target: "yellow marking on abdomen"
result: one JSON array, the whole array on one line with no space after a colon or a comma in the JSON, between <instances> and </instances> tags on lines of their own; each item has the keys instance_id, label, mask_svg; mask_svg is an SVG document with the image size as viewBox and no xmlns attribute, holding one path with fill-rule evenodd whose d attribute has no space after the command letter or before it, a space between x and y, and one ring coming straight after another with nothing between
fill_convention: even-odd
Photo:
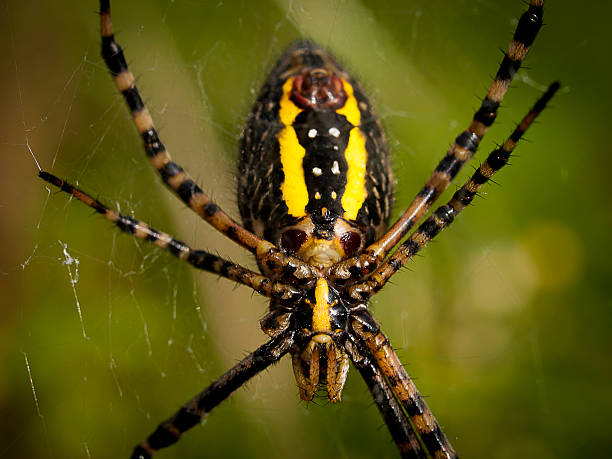
<instances>
[{"instance_id":1,"label":"yellow marking on abdomen","mask_svg":"<svg viewBox=\"0 0 612 459\"><path fill-rule=\"evenodd\" d=\"M339 114L344 115L349 122L354 126L359 126L361 121L361 115L358 106L357 101L354 95L354 91L352 85L346 81L347 80L342 79L344 90L347 96L347 99L344 106L336 111Z\"/></svg>"},{"instance_id":2,"label":"yellow marking on abdomen","mask_svg":"<svg viewBox=\"0 0 612 459\"><path fill-rule=\"evenodd\" d=\"M348 164L347 179L346 187L341 200L342 206L345 212L343 217L349 220L355 220L359 211L363 204L367 195L365 184L366 165L367 161L366 140L364 134L357 126L351 130L348 144L344 154Z\"/></svg>"},{"instance_id":3,"label":"yellow marking on abdomen","mask_svg":"<svg viewBox=\"0 0 612 459\"><path fill-rule=\"evenodd\" d=\"M301 217L306 215L305 208L308 202L308 191L306 186L303 168L303 161L306 151L300 144L295 131L292 125L296 117L302 110L298 107L290 100L289 96L292 89L294 77L287 80L283 85L283 93L279 103L279 118L285 127L278 134L280 157L284 175L284 180L280 187L283 194L283 198L288 208L288 213L295 217Z\"/></svg>"},{"instance_id":4,"label":"yellow marking on abdomen","mask_svg":"<svg viewBox=\"0 0 612 459\"><path fill-rule=\"evenodd\" d=\"M348 165L347 180L345 190L342 196L341 203L344 210L344 218L351 220L355 220L359 211L363 204L367 195L365 181L367 160L366 139L360 128L361 116L352 86L347 81L342 80L347 99L345 104L337 113L344 115L350 123L354 126L351 131L348 144L344 154Z\"/></svg>"},{"instance_id":5,"label":"yellow marking on abdomen","mask_svg":"<svg viewBox=\"0 0 612 459\"><path fill-rule=\"evenodd\" d=\"M297 116L302 110L297 106L290 100L290 95L293 85L294 77L290 77L283 85L282 90L283 92L279 104L279 116L281 121L286 127L291 126Z\"/></svg>"},{"instance_id":6,"label":"yellow marking on abdomen","mask_svg":"<svg viewBox=\"0 0 612 459\"><path fill-rule=\"evenodd\" d=\"M331 321L329 311L329 287L327 281L322 278L318 278L315 289L315 304L313 309L312 330L314 332L331 332Z\"/></svg>"}]
</instances>

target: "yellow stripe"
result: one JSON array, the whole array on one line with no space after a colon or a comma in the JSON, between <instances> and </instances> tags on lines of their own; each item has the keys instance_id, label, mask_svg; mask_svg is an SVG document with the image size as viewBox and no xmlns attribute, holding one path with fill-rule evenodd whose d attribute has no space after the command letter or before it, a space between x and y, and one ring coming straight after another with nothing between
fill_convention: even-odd
<instances>
[{"instance_id":1,"label":"yellow stripe","mask_svg":"<svg viewBox=\"0 0 612 459\"><path fill-rule=\"evenodd\" d=\"M329 311L329 287L327 281L322 278L318 278L315 289L315 305L313 310L312 329L313 332L331 332L331 321Z\"/></svg>"},{"instance_id":2,"label":"yellow stripe","mask_svg":"<svg viewBox=\"0 0 612 459\"><path fill-rule=\"evenodd\" d=\"M351 130L348 144L345 153L345 157L348 163L347 182L345 190L341 200L342 206L344 210L344 218L351 220L355 220L359 211L363 204L367 195L365 184L365 179L367 160L366 139L363 133L360 129L361 116L352 86L347 81L343 80L344 89L347 95L347 100L345 104L337 113L344 115L351 124L355 127Z\"/></svg>"},{"instance_id":3,"label":"yellow stripe","mask_svg":"<svg viewBox=\"0 0 612 459\"><path fill-rule=\"evenodd\" d=\"M294 77L287 79L283 86L283 93L279 105L279 117L281 121L285 126L278 135L278 139L280 148L280 157L284 175L284 181L281 187L283 198L288 208L288 212L295 217L301 217L306 215L305 208L308 202L308 191L306 186L303 168L303 159L305 155L305 149L300 145L295 131L292 124L297 116L302 110L295 105L289 98L293 83Z\"/></svg>"},{"instance_id":4,"label":"yellow stripe","mask_svg":"<svg viewBox=\"0 0 612 459\"><path fill-rule=\"evenodd\" d=\"M354 92L351 84L346 81L347 80L342 79L343 86L346 94L347 95L347 99L344 106L336 111L337 113L345 116L350 123L354 126L360 126L361 117L356 98L354 96Z\"/></svg>"},{"instance_id":5,"label":"yellow stripe","mask_svg":"<svg viewBox=\"0 0 612 459\"><path fill-rule=\"evenodd\" d=\"M282 88L283 92L280 102L279 115L281 122L286 126L291 126L293 122L297 116L302 110L293 103L290 99L290 95L293 85L294 77L291 77L284 83Z\"/></svg>"}]
</instances>

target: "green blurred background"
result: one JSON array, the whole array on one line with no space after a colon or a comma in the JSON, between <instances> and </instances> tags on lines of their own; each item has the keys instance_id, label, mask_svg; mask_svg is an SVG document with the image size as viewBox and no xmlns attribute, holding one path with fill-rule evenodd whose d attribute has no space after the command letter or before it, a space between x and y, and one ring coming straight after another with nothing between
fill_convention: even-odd
<instances>
[{"instance_id":1,"label":"green blurred background","mask_svg":"<svg viewBox=\"0 0 612 459\"><path fill-rule=\"evenodd\" d=\"M196 245L253 267L252 259L198 220L164 189L146 160L126 109L99 56L97 2L2 0L0 146L3 162L0 188L0 457L122 458L163 419L265 339L256 322L266 311L266 302L230 282L195 272L163 253L119 233L84 206L48 189L39 179L28 145L43 168L77 183L102 200ZM461 457L607 457L611 448L611 317L609 247L611 215L609 141L610 73L608 20L612 7L604 2L590 3L588 9L567 0L550 2L545 13L546 24L502 108L499 120L482 145L479 159L508 133L549 82L559 78L565 86L519 148L511 164L456 223L376 297L372 307ZM130 0L113 4L113 24L169 151L236 217L234 174L238 135L255 95L282 48L299 37L310 37L329 47L363 81L388 131L398 181L396 211L407 205L457 133L465 127L487 87L525 4L520 1L262 1ZM300 402L288 358L256 378L161 457L329 457L342 458L397 457L396 450L358 373L351 370L342 403L332 406L323 399L307 405Z\"/></svg>"}]
</instances>

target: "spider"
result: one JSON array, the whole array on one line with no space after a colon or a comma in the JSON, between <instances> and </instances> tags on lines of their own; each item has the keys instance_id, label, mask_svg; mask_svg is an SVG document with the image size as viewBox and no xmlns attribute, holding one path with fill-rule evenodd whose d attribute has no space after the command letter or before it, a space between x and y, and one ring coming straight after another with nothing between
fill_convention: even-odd
<instances>
[{"instance_id":1,"label":"spider","mask_svg":"<svg viewBox=\"0 0 612 459\"><path fill-rule=\"evenodd\" d=\"M359 83L344 70L326 50L307 40L291 45L280 58L258 96L241 135L237 195L242 224L237 223L214 202L169 155L142 100L121 48L114 39L109 0L100 0L102 56L131 113L147 155L163 182L189 207L220 232L255 255L260 272L255 272L208 252L194 248L130 216L120 214L68 183L41 169L39 176L99 212L124 232L154 244L197 268L217 274L249 287L270 300L270 310L259 324L270 339L189 401L133 449L132 458L146 458L171 445L248 380L289 353L301 400L311 401L319 388L324 388L331 403L340 401L351 361L365 381L402 457L458 457L368 308L368 300L383 287L392 276L454 220L486 182L505 165L521 137L561 85L553 82L501 147L495 149L447 203L437 208L405 241L401 241L423 217L469 159L496 118L498 107L542 24L543 0L531 0L527 11L521 16L512 40L488 92L467 129L460 133L400 219L388 227L393 199L393 180L384 133Z\"/></svg>"}]
</instances>

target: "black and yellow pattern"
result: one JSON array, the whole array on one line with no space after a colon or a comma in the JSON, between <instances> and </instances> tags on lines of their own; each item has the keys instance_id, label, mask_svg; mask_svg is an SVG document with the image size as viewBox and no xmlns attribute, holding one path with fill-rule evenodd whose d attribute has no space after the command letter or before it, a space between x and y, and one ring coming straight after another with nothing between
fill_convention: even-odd
<instances>
[{"instance_id":1,"label":"black and yellow pattern","mask_svg":"<svg viewBox=\"0 0 612 459\"><path fill-rule=\"evenodd\" d=\"M454 220L487 181L505 165L519 140L558 89L559 83L553 83L502 146L493 152L448 203L438 208L401 244L411 228L419 222L469 159L496 118L501 101L542 25L543 1L533 0L519 21L513 39L488 92L467 129L460 133L403 215L387 230L393 198L393 179L383 130L359 83L346 72L326 50L307 40L294 44L280 58L263 87L241 135L237 193L242 226L225 213L169 155L156 130L113 33L109 0L100 0L102 56L129 109L146 154L163 181L187 206L219 231L255 255L261 273L257 273L208 252L196 249L130 216L122 215L49 172L40 171L40 177L91 207L124 232L154 244L196 268L215 273L249 287L270 299L270 311L259 323L270 339L179 409L134 449L132 458L150 458L157 450L170 446L248 380L287 354L292 356L293 370L302 400L309 401L323 388L330 402L340 401L351 361L365 381L402 457L457 458L452 446L368 309L368 301L400 268Z\"/></svg>"},{"instance_id":2,"label":"black and yellow pattern","mask_svg":"<svg viewBox=\"0 0 612 459\"><path fill-rule=\"evenodd\" d=\"M322 48L308 41L295 43L279 60L264 86L248 119L242 135L238 182L238 205L245 226L268 241L279 242L281 230L297 223L305 217L311 218L314 225L314 232L317 237L328 237L338 217L346 220L366 234L366 241L370 244L383 229L390 215L393 196L393 186L389 157L382 128L359 84ZM308 102L303 95L318 85L320 94L306 94Z\"/></svg>"}]
</instances>

